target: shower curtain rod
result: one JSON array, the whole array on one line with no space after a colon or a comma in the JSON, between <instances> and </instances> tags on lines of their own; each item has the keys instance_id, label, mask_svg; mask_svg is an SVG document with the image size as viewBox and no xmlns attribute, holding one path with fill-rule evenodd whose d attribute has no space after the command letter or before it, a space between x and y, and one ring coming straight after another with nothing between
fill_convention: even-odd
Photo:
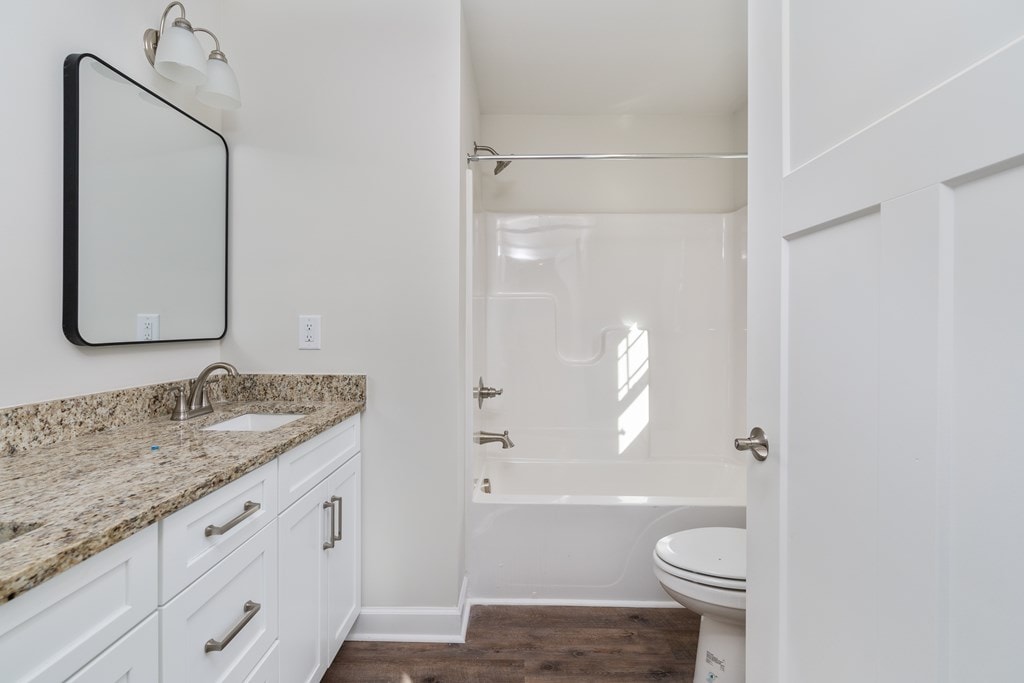
<instances>
[{"instance_id":1,"label":"shower curtain rod","mask_svg":"<svg viewBox=\"0 0 1024 683\"><path fill-rule=\"evenodd\" d=\"M491 155L467 154L467 162L485 161L510 162L524 160L627 160L650 159L748 159L747 153L648 153L644 154L511 154L507 155L497 154Z\"/></svg>"}]
</instances>

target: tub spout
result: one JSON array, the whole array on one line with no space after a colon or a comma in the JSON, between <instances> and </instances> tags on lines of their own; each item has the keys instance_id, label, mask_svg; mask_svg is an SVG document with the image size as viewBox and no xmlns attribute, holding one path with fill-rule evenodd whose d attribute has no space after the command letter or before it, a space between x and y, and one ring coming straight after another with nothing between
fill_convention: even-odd
<instances>
[{"instance_id":1,"label":"tub spout","mask_svg":"<svg viewBox=\"0 0 1024 683\"><path fill-rule=\"evenodd\" d=\"M484 444L497 442L502 444L502 449L514 448L514 444L510 438L508 430L506 430L502 433L498 433L482 431L476 432L473 437L474 443L480 444Z\"/></svg>"}]
</instances>

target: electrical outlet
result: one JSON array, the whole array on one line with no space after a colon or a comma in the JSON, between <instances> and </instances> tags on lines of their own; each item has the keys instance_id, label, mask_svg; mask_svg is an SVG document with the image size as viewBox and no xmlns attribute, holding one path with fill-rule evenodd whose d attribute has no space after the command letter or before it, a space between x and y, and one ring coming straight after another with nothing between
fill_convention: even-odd
<instances>
[{"instance_id":1,"label":"electrical outlet","mask_svg":"<svg viewBox=\"0 0 1024 683\"><path fill-rule=\"evenodd\" d=\"M298 348L301 350L317 350L321 349L321 315L299 315L299 344Z\"/></svg>"},{"instance_id":2,"label":"electrical outlet","mask_svg":"<svg viewBox=\"0 0 1024 683\"><path fill-rule=\"evenodd\" d=\"M154 341L159 340L159 314L137 314L136 325L136 341Z\"/></svg>"}]
</instances>

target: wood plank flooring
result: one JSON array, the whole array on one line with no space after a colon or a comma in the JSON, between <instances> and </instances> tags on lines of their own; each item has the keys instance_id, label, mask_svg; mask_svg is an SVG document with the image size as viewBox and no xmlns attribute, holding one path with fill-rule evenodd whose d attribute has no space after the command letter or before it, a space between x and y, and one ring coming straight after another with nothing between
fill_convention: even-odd
<instances>
[{"instance_id":1,"label":"wood plank flooring","mask_svg":"<svg viewBox=\"0 0 1024 683\"><path fill-rule=\"evenodd\" d=\"M506 606L476 606L471 609L466 644L346 642L323 679L324 683L495 683L571 682L618 683L653 681L692 682L700 616L686 609L654 609Z\"/></svg>"}]
</instances>

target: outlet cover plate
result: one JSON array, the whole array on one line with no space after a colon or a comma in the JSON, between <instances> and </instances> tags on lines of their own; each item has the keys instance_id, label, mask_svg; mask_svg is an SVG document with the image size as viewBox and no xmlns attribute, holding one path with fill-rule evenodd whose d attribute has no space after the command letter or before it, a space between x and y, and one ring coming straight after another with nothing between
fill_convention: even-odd
<instances>
[{"instance_id":1,"label":"outlet cover plate","mask_svg":"<svg viewBox=\"0 0 1024 683\"><path fill-rule=\"evenodd\" d=\"M145 314L139 313L136 319L136 341L158 341L160 338L159 325L159 314Z\"/></svg>"},{"instance_id":2,"label":"outlet cover plate","mask_svg":"<svg viewBox=\"0 0 1024 683\"><path fill-rule=\"evenodd\" d=\"M321 349L321 315L299 315L299 343L298 348L301 350L317 350Z\"/></svg>"}]
</instances>

